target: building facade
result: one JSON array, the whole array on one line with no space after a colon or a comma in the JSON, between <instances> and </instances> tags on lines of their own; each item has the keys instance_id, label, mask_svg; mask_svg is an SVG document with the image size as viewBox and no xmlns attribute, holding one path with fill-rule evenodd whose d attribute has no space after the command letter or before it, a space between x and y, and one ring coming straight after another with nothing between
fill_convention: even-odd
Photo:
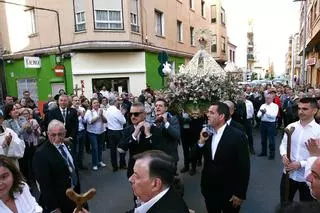
<instances>
[{"instance_id":1,"label":"building facade","mask_svg":"<svg viewBox=\"0 0 320 213\"><path fill-rule=\"evenodd\" d=\"M306 27L304 23L305 19L304 14L305 6L305 2L301 2L300 13L300 30L299 34L300 38L300 54L302 57L303 51L303 43L305 38L306 40L306 44L305 48L306 54L306 61L300 63L305 63L305 71L301 70L303 79L304 82L310 84L315 87L320 85L320 53L319 55L320 49L320 0L308 0L307 7ZM306 38L304 36L304 28L307 27L306 32Z\"/></svg>"},{"instance_id":2,"label":"building facade","mask_svg":"<svg viewBox=\"0 0 320 213\"><path fill-rule=\"evenodd\" d=\"M137 96L147 83L154 89L161 89L166 79L159 74L160 61L158 59L158 53L165 51L168 55L168 60L174 72L178 71L180 65L191 58L197 50L197 31L202 28L209 29L215 34L211 47L212 53L216 60L221 64L227 61L228 43L226 25L226 14L219 0L166 0L162 1L152 0L73 0L69 1L59 0L52 1L26 0L24 4L35 7L30 7L0 3L0 31L4 32L3 39L3 45L6 51L4 56L5 66L6 86L10 95L19 96L23 90L30 90L36 100L45 101L48 94L54 94L63 87L69 93L81 93L80 87L84 87L84 95L90 98L95 89L98 90L104 85L110 90L130 92ZM24 56L35 56L40 58L41 67L35 68L25 68L24 63ZM64 70L63 75L55 70L58 64L63 65ZM21 1L15 0L14 2L20 5ZM21 20L25 20L25 24L21 25ZM42 10L49 7L50 11Z\"/></svg>"},{"instance_id":3,"label":"building facade","mask_svg":"<svg viewBox=\"0 0 320 213\"><path fill-rule=\"evenodd\" d=\"M288 50L286 54L286 64L285 71L286 69L285 76L287 80L288 78L289 85L294 88L296 84L300 81L301 57L299 54L300 52L300 46L299 41L300 43L299 34L297 33L289 37Z\"/></svg>"}]
</instances>

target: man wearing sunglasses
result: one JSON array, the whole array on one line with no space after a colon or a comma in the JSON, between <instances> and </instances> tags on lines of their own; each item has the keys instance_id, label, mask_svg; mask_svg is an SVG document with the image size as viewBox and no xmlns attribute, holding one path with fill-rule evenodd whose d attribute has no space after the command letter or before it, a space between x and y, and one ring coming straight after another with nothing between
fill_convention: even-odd
<instances>
[{"instance_id":1,"label":"man wearing sunglasses","mask_svg":"<svg viewBox=\"0 0 320 213\"><path fill-rule=\"evenodd\" d=\"M150 129L151 125L145 120L146 116L144 104L138 102L132 104L129 114L132 124L128 126L124 129L124 142L118 145L118 151L121 152L129 150L129 157L127 175L128 179L133 173L133 169L135 162L133 156L139 153L152 149L152 134L150 133Z\"/></svg>"}]
</instances>

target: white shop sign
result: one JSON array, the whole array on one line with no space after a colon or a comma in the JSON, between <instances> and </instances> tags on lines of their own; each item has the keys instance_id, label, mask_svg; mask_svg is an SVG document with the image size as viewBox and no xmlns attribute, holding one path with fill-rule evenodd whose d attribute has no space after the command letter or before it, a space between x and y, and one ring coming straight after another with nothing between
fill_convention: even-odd
<instances>
[{"instance_id":1,"label":"white shop sign","mask_svg":"<svg viewBox=\"0 0 320 213\"><path fill-rule=\"evenodd\" d=\"M27 68L41 68L41 61L40 57L26 57L28 56L24 57L24 67Z\"/></svg>"}]
</instances>

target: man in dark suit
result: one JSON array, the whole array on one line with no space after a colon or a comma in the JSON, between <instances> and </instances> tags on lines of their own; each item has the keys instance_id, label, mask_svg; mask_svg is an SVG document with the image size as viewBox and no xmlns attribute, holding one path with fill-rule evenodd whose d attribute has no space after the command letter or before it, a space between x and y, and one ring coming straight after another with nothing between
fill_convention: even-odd
<instances>
[{"instance_id":1,"label":"man in dark suit","mask_svg":"<svg viewBox=\"0 0 320 213\"><path fill-rule=\"evenodd\" d=\"M49 111L46 117L44 122L45 124L45 128L47 131L48 125L51 121L55 119L60 121L64 124L66 131L66 135L65 142L71 145L72 145L72 154L74 158L76 155L76 141L77 143L76 137L78 129L79 124L77 111L73 108L68 107L68 96L63 94L59 96L58 103L59 106Z\"/></svg>"},{"instance_id":2,"label":"man in dark suit","mask_svg":"<svg viewBox=\"0 0 320 213\"><path fill-rule=\"evenodd\" d=\"M78 193L80 193L80 185L78 172L72 157L64 143L66 133L65 128L63 123L57 120L52 120L48 126L48 132L47 132L49 141L44 142L38 149L35 154L33 160L33 168L36 179L40 187L40 194L39 203L43 208L45 213L55 212L56 213L72 213L76 205L71 200L66 197L66 190L71 187Z\"/></svg>"},{"instance_id":3,"label":"man in dark suit","mask_svg":"<svg viewBox=\"0 0 320 213\"><path fill-rule=\"evenodd\" d=\"M128 179L132 185L133 192L140 202L140 204L136 208L129 211L127 213L141 212L152 213L188 213L189 211L185 203L181 197L174 192L172 185L176 168L175 167L175 163L172 157L159 150L151 150L139 154L135 156L135 160L134 171L133 175Z\"/></svg>"},{"instance_id":4,"label":"man in dark suit","mask_svg":"<svg viewBox=\"0 0 320 213\"><path fill-rule=\"evenodd\" d=\"M167 102L163 99L158 99L155 105L155 109L156 117L154 125L153 124L151 128L152 138L153 149L161 150L173 157L174 161L178 162L179 159L178 154L178 150L177 148L180 141L180 129L178 117L170 115L167 111Z\"/></svg>"},{"instance_id":5,"label":"man in dark suit","mask_svg":"<svg viewBox=\"0 0 320 213\"><path fill-rule=\"evenodd\" d=\"M150 132L150 127L151 127L149 123L145 121L146 116L145 109L144 105L139 102L137 103L133 103L130 109L130 113L129 114L132 124L128 126L124 129L124 140L118 145L118 149L120 152L129 150L129 156L127 174L128 179L133 173L133 169L135 161L133 158L133 156L139 153L152 149L152 136Z\"/></svg>"},{"instance_id":6,"label":"man in dark suit","mask_svg":"<svg viewBox=\"0 0 320 213\"><path fill-rule=\"evenodd\" d=\"M207 115L208 119L208 123L213 129L215 133L211 134L202 134L206 131L205 127L202 131L198 143L195 147L195 152L203 151L204 163L201 179L201 192L204 197L208 213L221 213L221 211L231 213L239 212L242 201L246 199L246 193L248 185L250 172L250 161L248 145L248 141L244 133L233 127L226 124L226 121L229 117L229 107L224 103L218 102L210 105Z\"/></svg>"},{"instance_id":7,"label":"man in dark suit","mask_svg":"<svg viewBox=\"0 0 320 213\"><path fill-rule=\"evenodd\" d=\"M244 133L245 133L245 127L240 123L234 120L232 117L234 113L235 109L234 103L231 101L228 100L223 102L224 103L228 106L229 110L229 117L226 122L229 125L238 129Z\"/></svg>"}]
</instances>

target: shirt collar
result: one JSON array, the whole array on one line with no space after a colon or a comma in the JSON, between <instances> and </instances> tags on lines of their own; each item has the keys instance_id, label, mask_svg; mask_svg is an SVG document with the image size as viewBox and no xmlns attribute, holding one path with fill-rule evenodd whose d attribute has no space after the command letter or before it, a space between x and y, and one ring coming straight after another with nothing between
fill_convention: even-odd
<instances>
[{"instance_id":1,"label":"shirt collar","mask_svg":"<svg viewBox=\"0 0 320 213\"><path fill-rule=\"evenodd\" d=\"M232 120L232 118L231 118L226 122L229 126Z\"/></svg>"},{"instance_id":2,"label":"shirt collar","mask_svg":"<svg viewBox=\"0 0 320 213\"><path fill-rule=\"evenodd\" d=\"M314 119L306 125L304 126L316 127L318 125L315 121ZM300 119L299 121L299 125L301 125L302 127Z\"/></svg>"},{"instance_id":3,"label":"shirt collar","mask_svg":"<svg viewBox=\"0 0 320 213\"><path fill-rule=\"evenodd\" d=\"M165 189L154 197L148 201L144 203L142 201L141 204L139 207L135 208L134 213L144 213L146 212L157 202L167 193L170 188L169 187Z\"/></svg>"},{"instance_id":4,"label":"shirt collar","mask_svg":"<svg viewBox=\"0 0 320 213\"><path fill-rule=\"evenodd\" d=\"M226 123L216 131L216 134L222 134L224 131L227 125L227 123Z\"/></svg>"}]
</instances>

